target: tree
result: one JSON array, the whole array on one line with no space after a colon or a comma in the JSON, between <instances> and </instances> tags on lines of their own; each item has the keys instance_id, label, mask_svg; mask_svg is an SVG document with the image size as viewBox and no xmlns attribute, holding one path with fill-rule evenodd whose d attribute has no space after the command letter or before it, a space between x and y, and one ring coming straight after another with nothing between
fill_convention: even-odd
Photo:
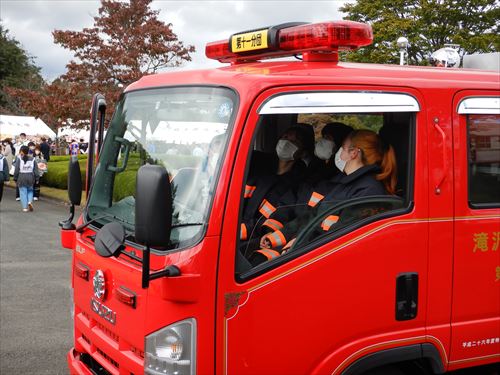
<instances>
[{"instance_id":1,"label":"tree","mask_svg":"<svg viewBox=\"0 0 500 375\"><path fill-rule=\"evenodd\" d=\"M0 23L0 112L7 114L23 114L21 110L17 105L15 98L9 94L9 88L20 88L30 90L39 90L43 83L43 80L40 74L40 68L35 65L31 56L21 47L19 42L8 35L8 31Z\"/></svg>"},{"instance_id":2,"label":"tree","mask_svg":"<svg viewBox=\"0 0 500 375\"><path fill-rule=\"evenodd\" d=\"M33 97L32 93L26 93L24 103L35 113L43 114L60 124L69 120L78 127L88 124L90 106L93 93L100 92L106 96L108 107L108 120L113 111L115 103L123 88L145 75L154 73L164 68L180 66L183 62L191 60L190 53L195 51L194 46L184 46L172 29L172 24L166 24L158 20L159 11L150 9L151 0L131 0L127 3L115 0L102 0L101 6L91 28L85 28L81 31L67 31L57 30L53 32L54 42L73 52L75 58L67 66L67 72L52 84L47 86L40 97ZM36 102L48 104L59 103L52 106L52 113L47 113L47 106L43 107Z\"/></svg>"},{"instance_id":3,"label":"tree","mask_svg":"<svg viewBox=\"0 0 500 375\"><path fill-rule=\"evenodd\" d=\"M374 41L372 45L346 54L347 59L353 61L380 63L399 63L399 51L396 45L396 40L403 35L409 40L408 55L409 63L416 65L426 65L431 54L446 44L460 44L459 54L468 54L500 51L500 40L499 31L500 8L497 0L393 0L389 4L382 0L357 0L356 3L346 5L339 10L347 14L346 19L371 24L374 32Z\"/></svg>"}]
</instances>

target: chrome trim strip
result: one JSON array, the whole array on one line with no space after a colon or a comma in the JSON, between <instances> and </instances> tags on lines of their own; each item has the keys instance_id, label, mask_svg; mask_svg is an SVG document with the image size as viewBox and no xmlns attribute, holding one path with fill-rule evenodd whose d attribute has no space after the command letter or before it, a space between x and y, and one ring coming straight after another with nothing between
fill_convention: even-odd
<instances>
[{"instance_id":1,"label":"chrome trim strip","mask_svg":"<svg viewBox=\"0 0 500 375\"><path fill-rule=\"evenodd\" d=\"M459 114L500 114L500 97L477 97L473 98L467 98L462 100L459 105L457 110Z\"/></svg>"},{"instance_id":2,"label":"chrome trim strip","mask_svg":"<svg viewBox=\"0 0 500 375\"><path fill-rule=\"evenodd\" d=\"M259 110L259 114L279 114L302 113L362 113L385 112L419 112L420 108L419 104L415 98L408 94L398 93L362 92L315 92L305 93L289 93L271 97Z\"/></svg>"}]
</instances>

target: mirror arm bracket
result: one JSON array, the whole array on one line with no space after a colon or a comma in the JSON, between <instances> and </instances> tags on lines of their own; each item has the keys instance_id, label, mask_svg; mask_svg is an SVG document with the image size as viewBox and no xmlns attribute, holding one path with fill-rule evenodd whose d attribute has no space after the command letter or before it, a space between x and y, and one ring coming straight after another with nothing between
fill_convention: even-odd
<instances>
[{"instance_id":1,"label":"mirror arm bracket","mask_svg":"<svg viewBox=\"0 0 500 375\"><path fill-rule=\"evenodd\" d=\"M156 272L150 275L149 279L152 280L163 277L173 277L180 276L181 272L179 268L175 265L169 265L167 268L161 271Z\"/></svg>"},{"instance_id":2,"label":"mirror arm bracket","mask_svg":"<svg viewBox=\"0 0 500 375\"><path fill-rule=\"evenodd\" d=\"M143 250L142 269L142 288L145 289L149 287L150 281L163 277L173 277L181 275L181 271L177 266L173 265L166 267L166 269L150 274L150 247L146 246Z\"/></svg>"},{"instance_id":3,"label":"mirror arm bracket","mask_svg":"<svg viewBox=\"0 0 500 375\"><path fill-rule=\"evenodd\" d=\"M59 222L59 226L64 230L73 230L76 228L75 226L72 222L74 218L75 212L75 205L73 204L71 204L70 209L70 215L67 220L66 220Z\"/></svg>"}]
</instances>

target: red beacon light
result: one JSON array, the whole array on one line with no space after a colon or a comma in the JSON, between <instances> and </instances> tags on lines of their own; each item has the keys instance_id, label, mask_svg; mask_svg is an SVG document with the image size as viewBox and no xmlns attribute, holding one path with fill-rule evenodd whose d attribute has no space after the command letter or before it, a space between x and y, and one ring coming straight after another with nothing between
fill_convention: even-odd
<instances>
[{"instance_id":1,"label":"red beacon light","mask_svg":"<svg viewBox=\"0 0 500 375\"><path fill-rule=\"evenodd\" d=\"M288 23L267 28L248 31L232 35L229 39L215 42L208 43L206 47L206 57L222 62L235 64L254 61L276 57L282 57L302 54L304 61L338 61L338 50L352 50L372 44L373 38L373 33L370 25L351 21L331 21L313 24L295 23Z\"/></svg>"}]
</instances>

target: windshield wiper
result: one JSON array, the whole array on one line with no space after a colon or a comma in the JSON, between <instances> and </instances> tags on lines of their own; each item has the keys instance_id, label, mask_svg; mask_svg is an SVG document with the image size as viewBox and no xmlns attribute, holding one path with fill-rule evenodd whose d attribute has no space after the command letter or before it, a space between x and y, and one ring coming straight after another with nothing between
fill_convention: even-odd
<instances>
[{"instance_id":1,"label":"windshield wiper","mask_svg":"<svg viewBox=\"0 0 500 375\"><path fill-rule=\"evenodd\" d=\"M175 224L170 227L174 228L181 227L192 226L196 226L205 225L205 223L181 223L179 224Z\"/></svg>"},{"instance_id":2,"label":"windshield wiper","mask_svg":"<svg viewBox=\"0 0 500 375\"><path fill-rule=\"evenodd\" d=\"M77 231L75 232L81 233L83 230L85 228L91 224L101 219L109 217L114 219L118 219L116 216L108 214L104 214L104 215L99 216L79 226L75 229Z\"/></svg>"}]
</instances>

